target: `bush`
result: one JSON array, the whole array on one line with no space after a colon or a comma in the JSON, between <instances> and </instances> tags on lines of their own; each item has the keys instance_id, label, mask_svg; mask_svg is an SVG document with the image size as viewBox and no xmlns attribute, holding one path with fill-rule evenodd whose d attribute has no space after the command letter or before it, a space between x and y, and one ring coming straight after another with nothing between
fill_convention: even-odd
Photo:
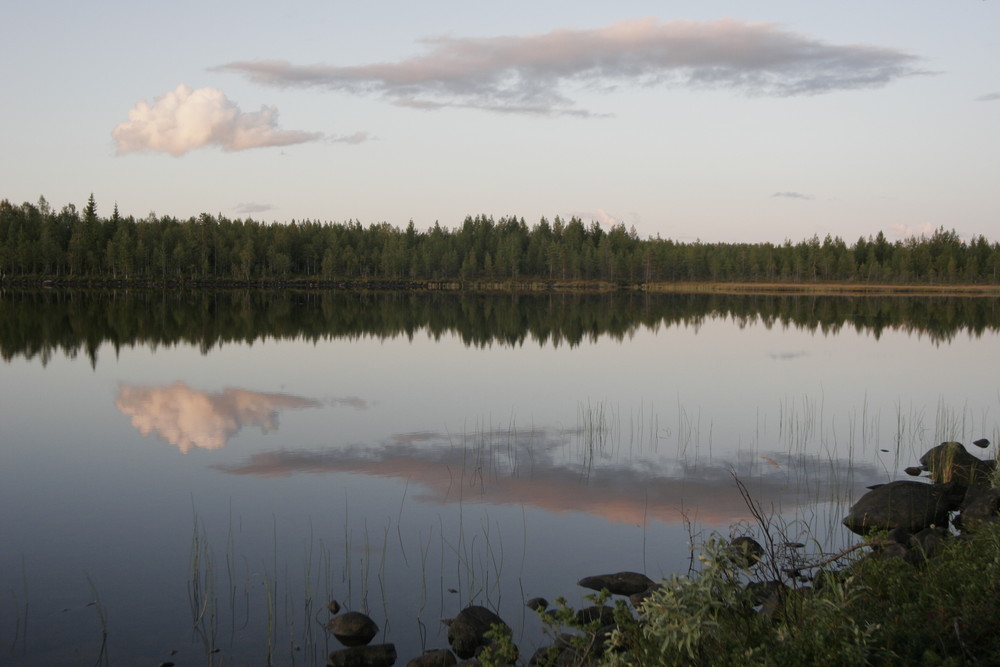
<instances>
[{"instance_id":1,"label":"bush","mask_svg":"<svg viewBox=\"0 0 1000 667\"><path fill-rule=\"evenodd\" d=\"M901 559L873 555L857 558L839 570L820 572L804 585L787 575L786 586L777 587L764 604L748 584L749 574L734 565L729 545L721 540L709 540L700 550L701 569L688 576L670 578L641 604L638 616L626 618L611 638L615 649L606 653L605 663L616 665L893 665L912 664L955 665L977 662L1000 665L1000 634L995 631L995 619L1000 617L1000 524L988 523L972 537L951 538L939 554L917 567ZM882 536L869 543L875 549ZM764 571L781 571L771 566Z\"/></svg>"}]
</instances>

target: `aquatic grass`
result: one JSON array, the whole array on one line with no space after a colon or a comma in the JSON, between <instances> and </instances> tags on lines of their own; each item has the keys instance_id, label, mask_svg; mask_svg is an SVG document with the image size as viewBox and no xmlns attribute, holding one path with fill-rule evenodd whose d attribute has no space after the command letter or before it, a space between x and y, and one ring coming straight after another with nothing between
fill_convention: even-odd
<instances>
[{"instance_id":1,"label":"aquatic grass","mask_svg":"<svg viewBox=\"0 0 1000 667\"><path fill-rule=\"evenodd\" d=\"M206 530L193 508L193 528L189 559L188 595L193 630L204 645L206 655L212 655L216 647L218 627L218 602L212 553Z\"/></svg>"},{"instance_id":2,"label":"aquatic grass","mask_svg":"<svg viewBox=\"0 0 1000 667\"><path fill-rule=\"evenodd\" d=\"M110 665L110 660L108 650L109 626L107 609L102 604L98 590L90 576L86 574L86 579L93 595L93 602L89 605L94 607L99 619L101 634L101 641L100 650L94 665Z\"/></svg>"},{"instance_id":3,"label":"aquatic grass","mask_svg":"<svg viewBox=\"0 0 1000 667\"><path fill-rule=\"evenodd\" d=\"M27 653L28 639L28 625L30 614L26 560L22 554L21 563L21 600L13 587L10 591L13 601L16 619L12 640L8 651L12 654L17 652L18 643L20 643L22 657Z\"/></svg>"}]
</instances>

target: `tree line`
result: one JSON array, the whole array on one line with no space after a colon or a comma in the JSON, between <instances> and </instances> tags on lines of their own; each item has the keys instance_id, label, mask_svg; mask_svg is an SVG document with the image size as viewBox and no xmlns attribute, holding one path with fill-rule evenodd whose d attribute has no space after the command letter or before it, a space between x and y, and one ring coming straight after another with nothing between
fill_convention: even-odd
<instances>
[{"instance_id":1,"label":"tree line","mask_svg":"<svg viewBox=\"0 0 1000 667\"><path fill-rule=\"evenodd\" d=\"M71 282L101 281L152 283L236 283L304 281L504 281L600 281L615 284L691 281L730 282L846 282L918 284L1000 284L1000 245L981 236L965 241L953 230L939 228L933 234L890 242L882 232L849 244L839 237L812 238L792 243L724 243L682 242L658 237L640 238L635 230L618 223L607 229L576 217L546 219L529 227L523 217L468 216L458 227L435 226L418 231L412 221L403 229L383 222L366 226L355 220L338 223L307 220L273 223L204 213L184 220L152 213L142 219L120 215L116 204L110 216L101 217L92 194L81 212L71 203L56 212L42 196L36 204L0 201L0 277L7 281L48 280Z\"/></svg>"}]
</instances>

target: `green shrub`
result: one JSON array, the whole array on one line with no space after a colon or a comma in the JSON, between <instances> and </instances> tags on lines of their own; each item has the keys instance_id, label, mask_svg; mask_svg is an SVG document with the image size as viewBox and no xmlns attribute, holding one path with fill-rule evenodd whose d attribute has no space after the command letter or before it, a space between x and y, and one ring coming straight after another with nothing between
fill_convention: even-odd
<instances>
[{"instance_id":1,"label":"green shrub","mask_svg":"<svg viewBox=\"0 0 1000 667\"><path fill-rule=\"evenodd\" d=\"M734 566L723 540L711 540L705 544L699 557L701 569L689 576L668 579L641 604L638 615L623 618L612 638L613 650L606 653L605 662L612 665L887 665L919 665L1000 664L1000 634L996 630L996 619L1000 617L1000 524L987 524L971 538L951 538L938 555L916 568L900 558L863 557L847 563L813 578L809 585L798 584L788 575L785 588L762 608L747 587L748 573ZM780 572L780 568L768 567L762 572Z\"/></svg>"}]
</instances>

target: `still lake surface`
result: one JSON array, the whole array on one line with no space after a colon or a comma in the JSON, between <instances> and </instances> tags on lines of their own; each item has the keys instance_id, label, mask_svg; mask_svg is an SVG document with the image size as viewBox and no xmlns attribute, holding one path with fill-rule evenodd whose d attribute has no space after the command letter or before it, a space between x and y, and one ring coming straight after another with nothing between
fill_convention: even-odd
<instances>
[{"instance_id":1,"label":"still lake surface","mask_svg":"<svg viewBox=\"0 0 1000 667\"><path fill-rule=\"evenodd\" d=\"M867 485L897 479L928 448L943 440L998 439L1000 308L995 298L639 295L478 295L308 292L0 291L0 644L0 663L31 665L121 664L318 665L338 644L323 632L329 599L369 614L381 627L376 641L395 642L402 664L425 649L447 647L443 620L470 603L492 607L512 626L523 656L545 641L538 618L523 603L536 595L586 605L578 578L631 569L658 578L688 571L691 539L755 531L733 474L808 552L830 551L853 541L838 521Z\"/></svg>"}]
</instances>

